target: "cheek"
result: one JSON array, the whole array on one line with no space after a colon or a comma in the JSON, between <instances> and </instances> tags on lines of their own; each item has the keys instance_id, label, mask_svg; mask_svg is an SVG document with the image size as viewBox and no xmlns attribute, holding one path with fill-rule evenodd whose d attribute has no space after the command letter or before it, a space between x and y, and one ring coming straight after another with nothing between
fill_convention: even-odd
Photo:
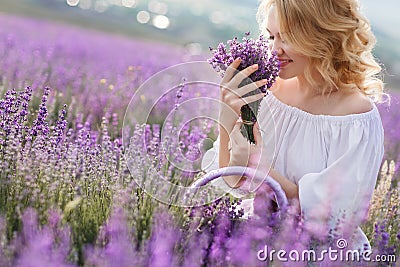
<instances>
[{"instance_id":1,"label":"cheek","mask_svg":"<svg viewBox=\"0 0 400 267\"><path fill-rule=\"evenodd\" d=\"M299 57L297 60L297 63L298 61L300 67L304 69L308 64L308 63L307 59L303 57Z\"/></svg>"},{"instance_id":2,"label":"cheek","mask_svg":"<svg viewBox=\"0 0 400 267\"><path fill-rule=\"evenodd\" d=\"M290 46L284 45L286 46L283 46L285 52L289 57L290 58L293 60L298 59L299 57L299 56Z\"/></svg>"},{"instance_id":3,"label":"cheek","mask_svg":"<svg viewBox=\"0 0 400 267\"><path fill-rule=\"evenodd\" d=\"M308 58L303 55L301 55L297 53L291 52L291 54L289 50L288 54L291 59L295 62L297 66L301 66L305 67L308 63Z\"/></svg>"},{"instance_id":4,"label":"cheek","mask_svg":"<svg viewBox=\"0 0 400 267\"><path fill-rule=\"evenodd\" d=\"M292 46L287 44L288 43L284 43L283 42L282 47L287 55L292 59L298 61L303 61L304 57L305 59L304 55L301 54L296 51Z\"/></svg>"}]
</instances>

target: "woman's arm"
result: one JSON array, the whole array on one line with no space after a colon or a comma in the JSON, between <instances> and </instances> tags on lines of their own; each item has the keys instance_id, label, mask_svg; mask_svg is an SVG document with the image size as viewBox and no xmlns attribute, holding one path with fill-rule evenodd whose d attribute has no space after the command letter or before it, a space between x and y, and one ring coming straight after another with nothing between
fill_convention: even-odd
<instances>
[{"instance_id":1,"label":"woman's arm","mask_svg":"<svg viewBox=\"0 0 400 267\"><path fill-rule=\"evenodd\" d=\"M240 166L240 163L235 163L234 160L231 161L229 149L229 144L230 138L228 133L225 127L220 126L219 129L220 136L219 155L219 164L220 168L230 166ZM227 185L228 184L231 188L236 188L240 187L243 183L245 179L245 177L237 176L224 176L223 178Z\"/></svg>"},{"instance_id":2,"label":"woman's arm","mask_svg":"<svg viewBox=\"0 0 400 267\"><path fill-rule=\"evenodd\" d=\"M229 150L228 146L230 138L226 128L220 125L219 128L220 141L219 148L219 165L222 169L222 167L227 167L229 163L230 159Z\"/></svg>"},{"instance_id":3,"label":"woman's arm","mask_svg":"<svg viewBox=\"0 0 400 267\"><path fill-rule=\"evenodd\" d=\"M237 163L236 163L233 158L232 161L230 157L229 146L229 142L230 138L228 133L225 128L220 126L220 135L219 156L219 164L220 168L230 166L243 166L243 164ZM245 179L245 177L237 176L224 176L223 178L227 185L228 184L231 188L236 188L240 187L243 183Z\"/></svg>"},{"instance_id":4,"label":"woman's arm","mask_svg":"<svg viewBox=\"0 0 400 267\"><path fill-rule=\"evenodd\" d=\"M269 177L270 176L280 184L282 188L285 192L288 199L299 199L299 197L298 186L294 183L273 169L271 169L269 173Z\"/></svg>"}]
</instances>

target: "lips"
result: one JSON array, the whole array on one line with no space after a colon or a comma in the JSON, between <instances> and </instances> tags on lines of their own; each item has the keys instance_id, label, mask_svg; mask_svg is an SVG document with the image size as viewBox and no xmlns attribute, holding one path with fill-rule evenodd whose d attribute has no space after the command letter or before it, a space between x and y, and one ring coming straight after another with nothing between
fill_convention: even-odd
<instances>
[{"instance_id":1,"label":"lips","mask_svg":"<svg viewBox=\"0 0 400 267\"><path fill-rule=\"evenodd\" d=\"M280 58L279 57L280 67L283 67L287 65L292 62L294 61L290 59L286 59Z\"/></svg>"}]
</instances>

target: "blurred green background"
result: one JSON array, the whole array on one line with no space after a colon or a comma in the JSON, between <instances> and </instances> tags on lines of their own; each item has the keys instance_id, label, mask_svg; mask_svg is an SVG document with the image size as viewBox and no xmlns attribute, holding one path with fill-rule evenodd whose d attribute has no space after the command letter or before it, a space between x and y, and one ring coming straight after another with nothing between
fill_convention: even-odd
<instances>
[{"instance_id":1,"label":"blurred green background","mask_svg":"<svg viewBox=\"0 0 400 267\"><path fill-rule=\"evenodd\" d=\"M255 17L258 0L0 0L0 13L5 13L36 17L50 20L56 23L70 23L89 28L128 36L138 39L148 39L158 42L164 42L181 46L185 46L192 55L207 55L208 46L214 47L220 42L230 39L234 36L242 36L244 32L250 31L254 37L259 32ZM400 10L400 3L395 0L385 0L381 1L369 0L360 0L361 7L371 22L373 30L379 41L374 53L384 66L384 80L389 89L400 89L400 32L398 28L400 24L400 19L398 15Z\"/></svg>"}]
</instances>

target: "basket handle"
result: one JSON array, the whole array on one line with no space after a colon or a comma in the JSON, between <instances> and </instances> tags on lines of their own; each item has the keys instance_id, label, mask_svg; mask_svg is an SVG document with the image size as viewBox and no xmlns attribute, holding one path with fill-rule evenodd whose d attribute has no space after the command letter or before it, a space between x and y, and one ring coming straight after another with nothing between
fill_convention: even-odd
<instances>
[{"instance_id":1,"label":"basket handle","mask_svg":"<svg viewBox=\"0 0 400 267\"><path fill-rule=\"evenodd\" d=\"M278 182L271 177L261 172L251 168L240 166L230 166L228 167L220 168L212 171L204 175L203 177L196 181L191 185L191 189L197 189L200 187L205 185L213 180L223 176L238 175L252 177L261 180L265 183L272 189L275 194L277 203L280 210L286 209L288 205L288 201L285 193Z\"/></svg>"}]
</instances>

